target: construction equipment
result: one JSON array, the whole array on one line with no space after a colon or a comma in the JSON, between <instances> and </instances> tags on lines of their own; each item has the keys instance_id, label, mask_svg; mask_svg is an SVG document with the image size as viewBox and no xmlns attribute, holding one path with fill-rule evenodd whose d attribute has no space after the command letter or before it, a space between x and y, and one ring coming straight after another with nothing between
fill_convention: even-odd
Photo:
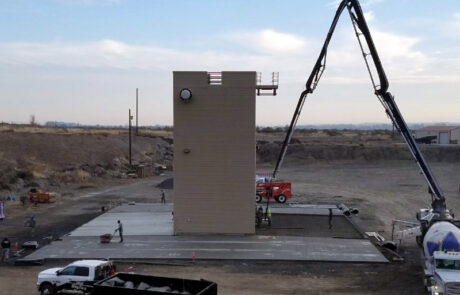
<instances>
[{"instance_id":1,"label":"construction equipment","mask_svg":"<svg viewBox=\"0 0 460 295\"><path fill-rule=\"evenodd\" d=\"M262 201L262 198L269 199L267 198L274 199L279 203L284 203L292 197L291 188L291 182L280 182L282 181L274 182L270 181L266 182L257 182L256 187L256 202L259 203Z\"/></svg>"},{"instance_id":2,"label":"construction equipment","mask_svg":"<svg viewBox=\"0 0 460 295\"><path fill-rule=\"evenodd\" d=\"M43 190L39 189L32 188L28 193L29 198L30 202L35 203L48 203L52 201L56 196L56 194L51 192L47 192Z\"/></svg>"},{"instance_id":3,"label":"construction equipment","mask_svg":"<svg viewBox=\"0 0 460 295\"><path fill-rule=\"evenodd\" d=\"M100 243L110 243L113 237L113 235L109 233L107 233L99 236L100 240Z\"/></svg>"},{"instance_id":4,"label":"construction equipment","mask_svg":"<svg viewBox=\"0 0 460 295\"><path fill-rule=\"evenodd\" d=\"M419 149L408 127L395 102L392 94L388 92L389 84L366 22L358 0L344 0L340 4L335 16L320 54L314 67L306 83L306 89L302 92L286 135L274 170L272 176L275 180L284 158L302 109L308 95L314 91L326 67L326 63L327 49L338 21L343 11L347 9L351 19L375 92L375 94L384 107L385 111L403 137L419 167L428 185L432 198L432 207L430 212L422 217L424 221L424 227L422 231L424 233L433 222L439 220L448 220L452 219L446 207L445 198L441 189L431 170ZM371 69L372 64L377 72L379 84L377 84ZM372 59L373 63L371 64L368 59L369 55ZM366 43L369 52L365 52L365 45ZM361 35L364 37L365 44L361 39Z\"/></svg>"},{"instance_id":5,"label":"construction equipment","mask_svg":"<svg viewBox=\"0 0 460 295\"><path fill-rule=\"evenodd\" d=\"M343 11L347 9L373 86L375 94L383 106L386 113L402 136L421 171L427 183L431 197L431 209L421 209L417 216L419 222L418 229L406 232L417 233L417 241L422 248L426 249L434 236L433 228L440 233L439 239L444 235L437 248L438 251L447 251L452 254L448 257L460 257L460 230L447 209L444 195L428 164L419 149L396 103L392 94L388 91L389 83L373 41L362 10L358 0L343 0L339 5L319 56L306 83L306 88L301 94L285 138L271 178L275 179L284 159L296 125L307 96L315 90L326 67L327 50L336 26ZM436 252L434 250L429 252L424 251L425 281L428 290L433 294L460 294L460 266L457 270L455 279L446 280L446 276L442 276L438 270L436 256L430 255ZM377 81L372 74L376 72L378 76ZM367 59L371 57L372 63ZM454 260L453 264L458 265ZM442 242L447 239L447 243Z\"/></svg>"}]
</instances>

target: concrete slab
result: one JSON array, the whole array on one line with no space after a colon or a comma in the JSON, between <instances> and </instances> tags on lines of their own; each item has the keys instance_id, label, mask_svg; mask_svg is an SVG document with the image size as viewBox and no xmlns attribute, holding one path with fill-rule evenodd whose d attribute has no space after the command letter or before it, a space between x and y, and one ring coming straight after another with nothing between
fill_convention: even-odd
<instances>
[{"instance_id":1,"label":"concrete slab","mask_svg":"<svg viewBox=\"0 0 460 295\"><path fill-rule=\"evenodd\" d=\"M320 207L321 206L295 207L288 206L284 207L271 207L270 209L272 213L279 214L293 214L316 215L329 215L329 209L332 209L332 212L334 216L340 216L344 213L335 206L333 207L328 206L328 207L324 206Z\"/></svg>"},{"instance_id":2,"label":"concrete slab","mask_svg":"<svg viewBox=\"0 0 460 295\"><path fill-rule=\"evenodd\" d=\"M122 205L114 208L109 211L111 213L127 213L148 212L152 213L165 212L171 213L173 210L173 203L168 203L164 204L158 203L136 203L133 205L124 204Z\"/></svg>"},{"instance_id":3,"label":"concrete slab","mask_svg":"<svg viewBox=\"0 0 460 295\"><path fill-rule=\"evenodd\" d=\"M368 262L389 262L367 239L360 238L359 232L346 219L339 210L334 210L333 228L328 228L328 215L330 206L303 206L295 207L283 205L272 209L273 217L277 222L272 228L260 228L257 235L195 235L173 236L173 204L139 204L133 205L125 205L119 206L83 225L61 240L54 242L34 252L22 260L103 258L122 259L191 259L193 251L198 259L229 260L266 260L311 261ZM119 243L116 237L112 243L100 244L98 236L104 233L112 233L117 226L117 220L123 220L125 243ZM289 218L295 218L295 228L291 227L293 223Z\"/></svg>"},{"instance_id":4,"label":"concrete slab","mask_svg":"<svg viewBox=\"0 0 460 295\"><path fill-rule=\"evenodd\" d=\"M72 236L53 243L38 250L25 258L26 260L47 259L79 259L100 258L123 259L191 259L194 251L197 260L203 259L232 260L274 260L297 261L327 261L381 263L389 262L367 239L347 239L281 236L131 236L126 238L124 243L113 242L109 244L100 244L96 237L82 237Z\"/></svg>"},{"instance_id":5,"label":"concrete slab","mask_svg":"<svg viewBox=\"0 0 460 295\"><path fill-rule=\"evenodd\" d=\"M300 214L272 213L272 226L264 226L256 229L256 235L289 236L318 237L353 239L365 238L363 236L350 221L349 219L342 215L335 215L329 220L329 215L305 214Z\"/></svg>"},{"instance_id":6,"label":"concrete slab","mask_svg":"<svg viewBox=\"0 0 460 295\"><path fill-rule=\"evenodd\" d=\"M117 226L117 220L121 220L124 229L123 236L161 235L173 235L173 225L172 204L138 204L134 205L122 205L111 210L106 213L101 215L71 232L69 236L98 236L107 233L113 233Z\"/></svg>"}]
</instances>

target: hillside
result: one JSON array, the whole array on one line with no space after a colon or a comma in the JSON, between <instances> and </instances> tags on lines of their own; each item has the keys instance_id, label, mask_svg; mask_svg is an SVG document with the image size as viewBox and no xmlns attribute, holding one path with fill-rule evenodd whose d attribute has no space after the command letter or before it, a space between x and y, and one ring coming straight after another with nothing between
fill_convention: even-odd
<instances>
[{"instance_id":1,"label":"hillside","mask_svg":"<svg viewBox=\"0 0 460 295\"><path fill-rule=\"evenodd\" d=\"M45 189L58 190L62 186L70 184L85 186L104 181L125 178L130 171L128 163L128 134L126 129L40 127L36 126L1 124L0 129L0 197L11 194L22 194L31 187L40 187ZM299 165L325 162L350 161L358 164L380 161L405 161L413 159L399 134L392 137L392 132L385 130L296 130L288 150L284 165ZM172 131L141 129L140 136L133 136L132 154L134 163L161 164L172 170L173 146ZM285 134L279 130L267 129L261 130L256 134L257 144L257 164L269 167L276 162ZM437 145L421 145L421 150L430 162L460 162L460 145L441 146Z\"/></svg>"},{"instance_id":2,"label":"hillside","mask_svg":"<svg viewBox=\"0 0 460 295\"><path fill-rule=\"evenodd\" d=\"M401 136L398 134L393 135L391 131L383 130L362 131L356 130L297 130L294 134L286 154L286 162L307 163L335 161L350 161L359 162L386 161L412 160L413 158ZM275 133L258 133L257 138L257 145L258 161L261 163L275 163L278 157L284 138L284 133L273 132ZM426 159L431 162L460 162L460 145L422 145L419 146Z\"/></svg>"},{"instance_id":3,"label":"hillside","mask_svg":"<svg viewBox=\"0 0 460 295\"><path fill-rule=\"evenodd\" d=\"M69 183L85 184L109 178L124 178L129 171L128 150L128 134L126 129L81 129L75 128L69 129L6 125L1 125L0 130L0 193L20 192L29 187L39 186L46 189L52 186L58 186ZM133 136L132 149L132 155L133 163L162 164L170 167L172 158L170 140L159 130L158 132L143 132L144 136Z\"/></svg>"}]
</instances>

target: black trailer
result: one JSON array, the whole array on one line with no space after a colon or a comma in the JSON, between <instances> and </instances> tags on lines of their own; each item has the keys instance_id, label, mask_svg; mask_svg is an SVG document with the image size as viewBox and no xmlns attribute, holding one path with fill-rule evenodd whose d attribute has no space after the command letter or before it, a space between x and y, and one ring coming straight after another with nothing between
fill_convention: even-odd
<instances>
[{"instance_id":1,"label":"black trailer","mask_svg":"<svg viewBox=\"0 0 460 295\"><path fill-rule=\"evenodd\" d=\"M146 275L127 273L118 273L95 283L92 287L91 294L96 295L165 295L172 294L181 295L217 295L217 284L213 282L204 280L194 280L175 278L161 277Z\"/></svg>"}]
</instances>

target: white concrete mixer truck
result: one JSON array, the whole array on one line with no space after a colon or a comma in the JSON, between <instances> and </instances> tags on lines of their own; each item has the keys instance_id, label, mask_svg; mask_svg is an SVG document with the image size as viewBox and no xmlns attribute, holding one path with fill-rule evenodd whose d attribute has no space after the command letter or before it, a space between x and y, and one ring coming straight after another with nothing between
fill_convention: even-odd
<instances>
[{"instance_id":1,"label":"white concrete mixer truck","mask_svg":"<svg viewBox=\"0 0 460 295\"><path fill-rule=\"evenodd\" d=\"M308 95L314 92L326 68L328 47L342 12L348 11L358 40L360 49L370 76L375 93L384 108L386 113L402 136L419 167L428 185L432 203L430 209L421 209L417 216L420 224L406 232L412 236L416 235L418 244L423 248L424 257L425 281L427 288L432 294L443 295L460 295L460 271L459 252L460 230L456 222L446 208L445 198L431 170L419 149L396 103L392 94L388 91L389 83L369 30L362 10L358 0L344 0L340 3L318 58L306 83L305 90L301 93L289 127L282 146L271 179L275 179L282 164L302 109ZM376 72L378 79L374 77Z\"/></svg>"},{"instance_id":2,"label":"white concrete mixer truck","mask_svg":"<svg viewBox=\"0 0 460 295\"><path fill-rule=\"evenodd\" d=\"M426 232L423 239L423 248L425 283L428 292L433 295L455 295L460 294L460 229L449 221L440 221L433 224Z\"/></svg>"}]
</instances>

